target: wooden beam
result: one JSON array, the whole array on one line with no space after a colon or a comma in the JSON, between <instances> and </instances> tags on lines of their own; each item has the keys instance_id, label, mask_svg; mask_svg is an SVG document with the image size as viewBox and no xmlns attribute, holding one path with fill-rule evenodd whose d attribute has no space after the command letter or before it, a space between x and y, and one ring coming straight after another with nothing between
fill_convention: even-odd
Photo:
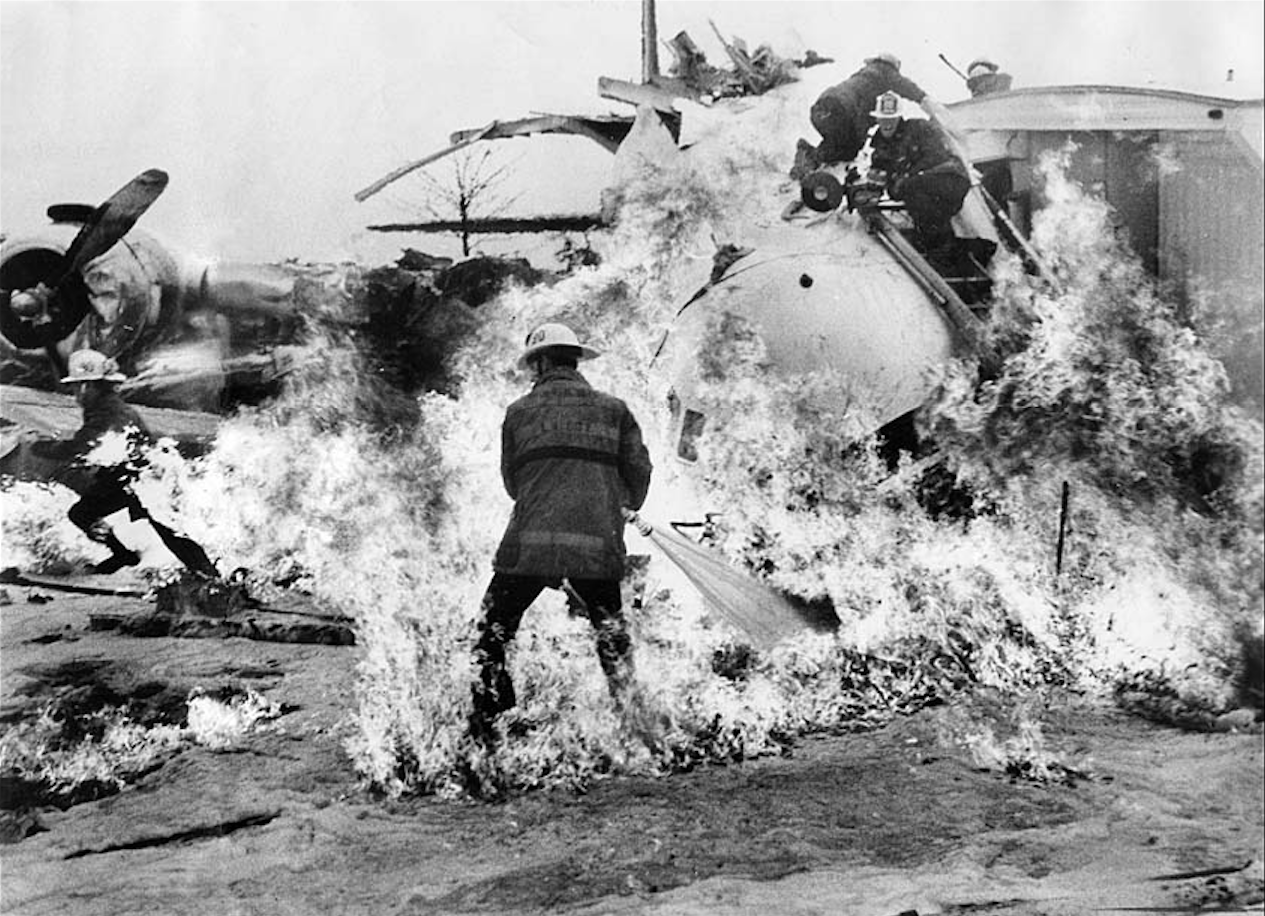
<instances>
[{"instance_id":1,"label":"wooden beam","mask_svg":"<svg viewBox=\"0 0 1265 916\"><path fill-rule=\"evenodd\" d=\"M367 227L370 231L385 232L413 232L428 233L465 232L473 234L513 234L554 231L587 231L605 225L600 216L581 214L515 218L509 217L462 220L441 220L417 223L399 223L371 225Z\"/></svg>"}]
</instances>

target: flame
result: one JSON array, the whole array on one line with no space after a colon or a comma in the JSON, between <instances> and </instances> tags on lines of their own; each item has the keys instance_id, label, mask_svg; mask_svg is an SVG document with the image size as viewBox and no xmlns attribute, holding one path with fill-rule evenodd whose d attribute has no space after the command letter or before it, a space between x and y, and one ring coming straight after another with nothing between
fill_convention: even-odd
<instances>
[{"instance_id":1,"label":"flame","mask_svg":"<svg viewBox=\"0 0 1265 916\"><path fill-rule=\"evenodd\" d=\"M144 475L226 568L249 568L260 586L281 579L356 619L360 655L348 750L366 780L390 792L462 793L469 773L498 786L576 785L614 773L664 773L703 762L772 753L805 732L872 726L969 683L1022 692L1053 684L1106 691L1124 671L1188 671L1184 687L1224 706L1233 634L1260 617L1262 459L1257 427L1229 408L1216 362L1143 279L1136 262L1111 239L1105 208L1049 168L1046 209L1032 240L1066 284L1061 295L1034 287L1012 266L999 268L996 338L1008 356L999 379L977 390L974 365L950 367L925 424L949 459L950 482L973 501L965 514L933 516L918 503L917 476L890 487L861 410L831 377L780 377L748 330L720 320L710 331L711 353L725 352L723 379L704 380L704 392L731 420L706 431L696 467L672 457L668 380L652 368L652 356L700 265L684 263L733 218L717 201L742 200L753 181L735 153L712 170L643 175L625 190L623 222L606 240L605 261L550 285L515 288L480 308L483 330L452 359L457 389L419 398L417 425L385 433L363 419L371 385L347 341L318 339L282 403L225 421L212 453L196 462L153 460ZM547 320L568 322L605 355L581 368L595 386L624 398L638 416L657 468L648 515L680 519L722 509L716 547L735 563L801 599L831 602L843 623L837 635L806 634L763 654L747 651L740 634L709 617L679 572L630 532L630 545L652 558L625 590L639 692L623 713L612 707L587 624L568 616L561 594L546 592L524 619L509 661L521 704L501 721L508 738L488 757L466 739L476 617L494 550L512 508L498 477L499 428L505 406L528 387L514 363L527 330ZM1212 505L1199 505L1189 486L1197 454L1235 458ZM1054 574L1062 481L1072 494L1063 572ZM331 313L347 303L355 284L326 292ZM1001 755L992 738L979 738L980 754Z\"/></svg>"}]
</instances>

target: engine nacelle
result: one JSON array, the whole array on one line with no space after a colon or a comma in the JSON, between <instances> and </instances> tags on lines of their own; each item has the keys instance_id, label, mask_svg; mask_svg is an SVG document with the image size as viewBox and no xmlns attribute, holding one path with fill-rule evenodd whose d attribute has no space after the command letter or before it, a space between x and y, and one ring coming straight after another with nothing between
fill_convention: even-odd
<instances>
[{"instance_id":1,"label":"engine nacelle","mask_svg":"<svg viewBox=\"0 0 1265 916\"><path fill-rule=\"evenodd\" d=\"M215 409L235 370L259 375L268 359L262 352L292 342L299 324L294 297L294 276L269 265L208 262L175 255L151 235L136 229L65 282L49 311L32 312L23 305L22 290L59 284L67 251L91 208L60 204L49 209L55 222L32 234L6 239L0 246L0 357L6 362L5 382L31 374L9 368L42 363L46 353L62 364L75 349L92 348L115 358L126 375L153 381L137 381L131 395L141 402L196 409ZM186 369L177 380L156 378L156 366L174 359ZM197 372L187 371L191 362L197 362Z\"/></svg>"},{"instance_id":2,"label":"engine nacelle","mask_svg":"<svg viewBox=\"0 0 1265 916\"><path fill-rule=\"evenodd\" d=\"M115 357L126 369L138 348L176 318L181 309L183 285L178 261L151 237L136 230L88 266L63 287L57 315L21 316L12 309L11 294L43 283L51 287L60 280L64 256L80 227L79 222L56 222L36 233L7 240L0 246L0 286L5 292L0 307L4 312L3 336L8 345L17 350L41 350L52 346L64 357L74 350L89 347Z\"/></svg>"}]
</instances>

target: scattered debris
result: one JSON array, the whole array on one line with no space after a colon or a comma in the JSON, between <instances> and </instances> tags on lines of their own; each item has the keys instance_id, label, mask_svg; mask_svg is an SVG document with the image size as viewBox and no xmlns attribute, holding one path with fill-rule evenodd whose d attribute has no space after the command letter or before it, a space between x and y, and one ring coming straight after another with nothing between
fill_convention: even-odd
<instances>
[{"instance_id":1,"label":"scattered debris","mask_svg":"<svg viewBox=\"0 0 1265 916\"><path fill-rule=\"evenodd\" d=\"M185 572L172 581L159 587L156 593L157 614L176 617L200 616L216 618L229 618L249 609L259 608L259 602L249 595L243 581L212 579L192 573Z\"/></svg>"},{"instance_id":2,"label":"scattered debris","mask_svg":"<svg viewBox=\"0 0 1265 916\"><path fill-rule=\"evenodd\" d=\"M792 64L777 57L768 45L759 45L753 54L747 52L745 42L736 36L732 43L727 42L713 21L709 20L710 25L727 52L749 94L762 94L775 86L796 80Z\"/></svg>"},{"instance_id":3,"label":"scattered debris","mask_svg":"<svg viewBox=\"0 0 1265 916\"><path fill-rule=\"evenodd\" d=\"M580 245L575 244L571 238L565 239L562 247L558 252L556 256L563 265L564 273L570 273L582 267L595 267L600 265L602 261L600 254L592 248L586 236L584 243Z\"/></svg>"},{"instance_id":4,"label":"scattered debris","mask_svg":"<svg viewBox=\"0 0 1265 916\"><path fill-rule=\"evenodd\" d=\"M754 251L754 248L739 246L731 243L717 244L717 249L713 256L713 266L709 281L713 284L719 281L733 264Z\"/></svg>"},{"instance_id":5,"label":"scattered debris","mask_svg":"<svg viewBox=\"0 0 1265 916\"><path fill-rule=\"evenodd\" d=\"M159 614L123 617L117 620L116 627L121 634L138 637L209 638L242 638L272 642L350 646L356 643L355 633L348 625L330 623L303 623L260 620L261 614L242 619L222 619L202 617L173 618Z\"/></svg>"},{"instance_id":6,"label":"scattered debris","mask_svg":"<svg viewBox=\"0 0 1265 916\"><path fill-rule=\"evenodd\" d=\"M24 575L15 567L6 567L0 574L0 582L32 588L39 588L80 594L125 597L144 597L144 592L131 589L117 589L84 585L68 582L60 582L41 577L32 577ZM42 603L50 599L45 596L33 592L28 595L28 601Z\"/></svg>"},{"instance_id":7,"label":"scattered debris","mask_svg":"<svg viewBox=\"0 0 1265 916\"><path fill-rule=\"evenodd\" d=\"M444 296L458 298L471 307L476 307L488 301L512 283L531 285L539 283L545 278L541 271L533 267L526 258L474 257L455 264L435 277L435 286Z\"/></svg>"},{"instance_id":8,"label":"scattered debris","mask_svg":"<svg viewBox=\"0 0 1265 916\"><path fill-rule=\"evenodd\" d=\"M47 830L37 813L30 810L5 810L0 812L0 845L8 845L20 842L24 839Z\"/></svg>"},{"instance_id":9,"label":"scattered debris","mask_svg":"<svg viewBox=\"0 0 1265 916\"><path fill-rule=\"evenodd\" d=\"M814 49L808 49L803 59L795 62L801 68L806 68L835 62L833 58L820 56Z\"/></svg>"},{"instance_id":10,"label":"scattered debris","mask_svg":"<svg viewBox=\"0 0 1265 916\"><path fill-rule=\"evenodd\" d=\"M97 848L86 848L77 850L66 855L66 860L92 855L119 851L143 849L188 842L195 839L223 837L243 829L266 825L278 817L282 810L278 808L271 808L257 813L248 814L230 821L219 821L170 834L145 837L121 843L113 843Z\"/></svg>"},{"instance_id":11,"label":"scattered debris","mask_svg":"<svg viewBox=\"0 0 1265 916\"><path fill-rule=\"evenodd\" d=\"M801 66L810 66L828 61L810 50L803 63L779 58L766 43L749 52L745 42L736 36L732 42L726 40L715 25L711 24L733 65L734 70L725 70L709 63L704 53L686 32L680 32L666 45L675 57L668 76L652 77L652 83L655 87L700 99L714 99L762 94L777 86L797 80L796 69Z\"/></svg>"},{"instance_id":12,"label":"scattered debris","mask_svg":"<svg viewBox=\"0 0 1265 916\"><path fill-rule=\"evenodd\" d=\"M412 248L404 248L401 257L397 259L396 266L403 270L414 271L432 271L444 269L452 266L453 262L452 258L431 255Z\"/></svg>"},{"instance_id":13,"label":"scattered debris","mask_svg":"<svg viewBox=\"0 0 1265 916\"><path fill-rule=\"evenodd\" d=\"M1251 866L1254 860L1249 859L1239 865L1216 867L1178 873L1155 876L1148 880L1154 881L1174 881L1216 876L1237 873L1245 870Z\"/></svg>"}]
</instances>

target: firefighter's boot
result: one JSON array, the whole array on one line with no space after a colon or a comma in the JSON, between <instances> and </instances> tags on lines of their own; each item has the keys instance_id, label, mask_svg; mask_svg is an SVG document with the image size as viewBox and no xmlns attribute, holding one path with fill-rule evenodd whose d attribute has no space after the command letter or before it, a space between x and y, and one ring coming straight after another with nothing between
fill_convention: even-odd
<instances>
[{"instance_id":1,"label":"firefighter's boot","mask_svg":"<svg viewBox=\"0 0 1265 916\"><path fill-rule=\"evenodd\" d=\"M788 173L789 177L800 182L805 177L820 168L822 164L817 148L803 138L798 138L794 162Z\"/></svg>"},{"instance_id":2,"label":"firefighter's boot","mask_svg":"<svg viewBox=\"0 0 1265 916\"><path fill-rule=\"evenodd\" d=\"M179 534L173 529L150 518L150 523L167 549L189 569L194 572L211 579L219 579L219 571L200 545L192 539Z\"/></svg>"},{"instance_id":3,"label":"firefighter's boot","mask_svg":"<svg viewBox=\"0 0 1265 916\"><path fill-rule=\"evenodd\" d=\"M103 521L96 521L86 532L90 540L103 545L111 551L111 556L100 562L89 566L89 570L92 574L109 575L125 567L138 566L141 554L126 547L117 537L109 526Z\"/></svg>"}]
</instances>

